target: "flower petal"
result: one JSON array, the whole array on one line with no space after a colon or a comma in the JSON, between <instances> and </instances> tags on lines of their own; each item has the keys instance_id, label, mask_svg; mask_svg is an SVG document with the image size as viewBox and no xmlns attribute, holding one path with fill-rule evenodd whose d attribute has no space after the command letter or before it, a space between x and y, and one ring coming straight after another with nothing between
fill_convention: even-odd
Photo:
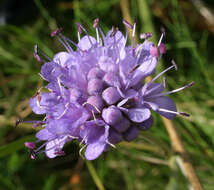
<instances>
[{"instance_id":1,"label":"flower petal","mask_svg":"<svg viewBox=\"0 0 214 190\"><path fill-rule=\"evenodd\" d=\"M129 109L128 115L131 120L135 122L140 123L146 120L150 117L151 114L149 109L147 108L132 108L134 109Z\"/></svg>"},{"instance_id":2,"label":"flower petal","mask_svg":"<svg viewBox=\"0 0 214 190\"><path fill-rule=\"evenodd\" d=\"M172 113L170 113L158 110L162 108L163 109L175 112L177 112L176 106L174 102L169 98L165 96L160 96L162 97L158 97L150 99L150 103L147 104L153 105L151 107L151 108L158 113L163 116L171 120L175 118L176 114Z\"/></svg>"},{"instance_id":3,"label":"flower petal","mask_svg":"<svg viewBox=\"0 0 214 190\"><path fill-rule=\"evenodd\" d=\"M85 154L86 159L89 160L93 160L100 156L103 151L104 151L106 145L107 144L102 142L102 143L97 142L95 143L89 144L86 149Z\"/></svg>"}]
</instances>

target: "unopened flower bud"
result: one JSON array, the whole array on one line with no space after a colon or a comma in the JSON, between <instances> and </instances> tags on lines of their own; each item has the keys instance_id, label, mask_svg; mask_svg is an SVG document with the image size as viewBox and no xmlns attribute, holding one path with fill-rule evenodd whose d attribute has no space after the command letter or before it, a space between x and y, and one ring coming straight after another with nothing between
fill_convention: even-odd
<instances>
[{"instance_id":1,"label":"unopened flower bud","mask_svg":"<svg viewBox=\"0 0 214 190\"><path fill-rule=\"evenodd\" d=\"M122 141L123 139L122 140L122 135L113 129L111 127L110 131L109 135L110 133L108 140L109 138L109 142L113 144L116 144Z\"/></svg>"},{"instance_id":2,"label":"unopened flower bud","mask_svg":"<svg viewBox=\"0 0 214 190\"><path fill-rule=\"evenodd\" d=\"M103 80L107 85L111 86L115 86L115 84L119 84L119 81L118 76L114 75L116 74L112 72L108 72L104 75Z\"/></svg>"},{"instance_id":3,"label":"unopened flower bud","mask_svg":"<svg viewBox=\"0 0 214 190\"><path fill-rule=\"evenodd\" d=\"M102 79L104 75L104 71L103 71L100 69L96 67L95 67L90 70L89 71L87 77L88 80L95 78Z\"/></svg>"},{"instance_id":4,"label":"unopened flower bud","mask_svg":"<svg viewBox=\"0 0 214 190\"><path fill-rule=\"evenodd\" d=\"M74 88L73 87L70 91L70 100L73 101L78 101L78 100L81 96L81 92L78 90Z\"/></svg>"},{"instance_id":5,"label":"unopened flower bud","mask_svg":"<svg viewBox=\"0 0 214 190\"><path fill-rule=\"evenodd\" d=\"M87 106L89 109L94 111L94 113L101 113L101 109L102 111L104 104L103 106L103 101L101 97L99 96L90 96L87 101L88 105L87 103Z\"/></svg>"},{"instance_id":6,"label":"unopened flower bud","mask_svg":"<svg viewBox=\"0 0 214 190\"><path fill-rule=\"evenodd\" d=\"M101 92L103 88L103 84L102 80L98 79L94 78L96 79L91 79L88 83L88 93L91 95L95 95Z\"/></svg>"},{"instance_id":7,"label":"unopened flower bud","mask_svg":"<svg viewBox=\"0 0 214 190\"><path fill-rule=\"evenodd\" d=\"M110 87L106 89L105 89L102 94L102 96L106 103L109 105L115 104L116 102L120 100L121 97L118 91L115 87Z\"/></svg>"},{"instance_id":8,"label":"unopened flower bud","mask_svg":"<svg viewBox=\"0 0 214 190\"><path fill-rule=\"evenodd\" d=\"M112 126L119 132L122 133L126 131L127 131L130 126L130 121L125 118L121 120L118 124Z\"/></svg>"},{"instance_id":9,"label":"unopened flower bud","mask_svg":"<svg viewBox=\"0 0 214 190\"><path fill-rule=\"evenodd\" d=\"M136 127L132 126L125 132L124 137L124 139L127 141L131 141L135 139L138 135L139 133L139 129Z\"/></svg>"},{"instance_id":10,"label":"unopened flower bud","mask_svg":"<svg viewBox=\"0 0 214 190\"><path fill-rule=\"evenodd\" d=\"M114 125L121 121L123 118L121 111L116 107L115 106L111 106L111 107L104 109L102 113L102 116L105 122L110 125Z\"/></svg>"}]
</instances>

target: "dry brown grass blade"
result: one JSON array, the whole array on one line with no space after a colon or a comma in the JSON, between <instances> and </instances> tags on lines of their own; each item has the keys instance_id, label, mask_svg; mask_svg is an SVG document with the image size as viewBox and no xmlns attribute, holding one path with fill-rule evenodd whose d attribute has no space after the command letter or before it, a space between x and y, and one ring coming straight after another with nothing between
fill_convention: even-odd
<instances>
[{"instance_id":1,"label":"dry brown grass blade","mask_svg":"<svg viewBox=\"0 0 214 190\"><path fill-rule=\"evenodd\" d=\"M203 188L195 171L189 159L188 153L186 151L181 140L177 131L172 121L169 120L162 117L162 119L163 121L170 138L172 145L173 149L176 153L180 155L183 167L190 184L191 184L194 189L195 190L203 190ZM132 23L132 21L129 10L129 4L128 0L120 0L121 10L122 10L123 18L129 22L130 23ZM147 78L148 81L152 79L151 78Z\"/></svg>"}]
</instances>

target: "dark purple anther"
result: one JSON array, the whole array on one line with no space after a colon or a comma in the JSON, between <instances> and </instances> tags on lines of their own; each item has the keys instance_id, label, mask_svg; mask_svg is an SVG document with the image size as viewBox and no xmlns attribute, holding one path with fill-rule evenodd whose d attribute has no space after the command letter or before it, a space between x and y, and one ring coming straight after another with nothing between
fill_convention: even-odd
<instances>
[{"instance_id":1,"label":"dark purple anther","mask_svg":"<svg viewBox=\"0 0 214 190\"><path fill-rule=\"evenodd\" d=\"M115 36L115 35L119 29L117 28L119 27L114 27L113 25L112 30L112 32L110 36L111 37Z\"/></svg>"},{"instance_id":2,"label":"dark purple anther","mask_svg":"<svg viewBox=\"0 0 214 190\"><path fill-rule=\"evenodd\" d=\"M128 21L124 20L123 19L123 23L127 28L132 29L133 29L133 25L131 25Z\"/></svg>"},{"instance_id":3,"label":"dark purple anther","mask_svg":"<svg viewBox=\"0 0 214 190\"><path fill-rule=\"evenodd\" d=\"M56 36L62 32L63 28L59 28L57 29L52 32L51 33L51 37L55 37Z\"/></svg>"},{"instance_id":4,"label":"dark purple anther","mask_svg":"<svg viewBox=\"0 0 214 190\"><path fill-rule=\"evenodd\" d=\"M24 143L25 147L26 147L32 150L35 149L36 145L32 142L26 142Z\"/></svg>"},{"instance_id":5,"label":"dark purple anther","mask_svg":"<svg viewBox=\"0 0 214 190\"><path fill-rule=\"evenodd\" d=\"M94 20L93 27L96 28L97 28L99 24L99 18L97 18Z\"/></svg>"},{"instance_id":6,"label":"dark purple anther","mask_svg":"<svg viewBox=\"0 0 214 190\"><path fill-rule=\"evenodd\" d=\"M78 32L79 32L80 35L82 32L81 24L78 22L76 24Z\"/></svg>"},{"instance_id":7,"label":"dark purple anther","mask_svg":"<svg viewBox=\"0 0 214 190\"><path fill-rule=\"evenodd\" d=\"M140 34L140 39L147 39L152 37L152 33L150 32L146 32L148 33L144 33Z\"/></svg>"},{"instance_id":8,"label":"dark purple anther","mask_svg":"<svg viewBox=\"0 0 214 190\"><path fill-rule=\"evenodd\" d=\"M118 91L115 87L110 87L106 89L105 89L102 94L103 99L104 99L107 104L110 105L114 104L119 101L121 97Z\"/></svg>"}]
</instances>

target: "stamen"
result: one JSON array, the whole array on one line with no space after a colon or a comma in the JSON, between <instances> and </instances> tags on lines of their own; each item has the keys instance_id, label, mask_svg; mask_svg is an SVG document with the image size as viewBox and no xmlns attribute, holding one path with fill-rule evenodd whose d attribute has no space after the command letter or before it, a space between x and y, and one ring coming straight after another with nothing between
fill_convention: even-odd
<instances>
[{"instance_id":1,"label":"stamen","mask_svg":"<svg viewBox=\"0 0 214 190\"><path fill-rule=\"evenodd\" d=\"M166 77L163 77L163 87L166 88Z\"/></svg>"},{"instance_id":2,"label":"stamen","mask_svg":"<svg viewBox=\"0 0 214 190\"><path fill-rule=\"evenodd\" d=\"M153 96L151 96L151 98L156 97L158 97L171 94L185 89L188 88L189 88L194 85L194 81L192 81L192 82L180 88L176 89L173 90L168 92L157 94Z\"/></svg>"},{"instance_id":3,"label":"stamen","mask_svg":"<svg viewBox=\"0 0 214 190\"><path fill-rule=\"evenodd\" d=\"M112 33L110 35L110 37L116 36L114 35L117 33L118 29L118 27L116 27L112 26Z\"/></svg>"},{"instance_id":4,"label":"stamen","mask_svg":"<svg viewBox=\"0 0 214 190\"><path fill-rule=\"evenodd\" d=\"M52 32L51 33L51 37L54 37L61 33L63 30L62 26L61 28L59 28L55 30Z\"/></svg>"},{"instance_id":5,"label":"stamen","mask_svg":"<svg viewBox=\"0 0 214 190\"><path fill-rule=\"evenodd\" d=\"M99 18L96 18L93 23L93 27L96 28L98 27L99 23Z\"/></svg>"},{"instance_id":6,"label":"stamen","mask_svg":"<svg viewBox=\"0 0 214 190\"><path fill-rule=\"evenodd\" d=\"M152 32L148 32L140 34L140 39L145 39L146 40L152 37Z\"/></svg>"},{"instance_id":7,"label":"stamen","mask_svg":"<svg viewBox=\"0 0 214 190\"><path fill-rule=\"evenodd\" d=\"M190 116L190 114L183 112L176 112L169 110L161 108L159 108L158 111L167 112L165 113L170 113L183 116L188 117Z\"/></svg>"},{"instance_id":8,"label":"stamen","mask_svg":"<svg viewBox=\"0 0 214 190\"><path fill-rule=\"evenodd\" d=\"M136 70L140 65L138 64L134 66L129 72L129 74L130 74Z\"/></svg>"},{"instance_id":9,"label":"stamen","mask_svg":"<svg viewBox=\"0 0 214 190\"><path fill-rule=\"evenodd\" d=\"M93 110L91 111L94 119L95 122L96 120L96 119L94 111Z\"/></svg>"},{"instance_id":10,"label":"stamen","mask_svg":"<svg viewBox=\"0 0 214 190\"><path fill-rule=\"evenodd\" d=\"M92 47L93 45L93 44L86 29L87 28L84 28L79 22L78 25L78 33L82 34L79 32L83 30L86 34L86 36L87 36L89 41L91 44ZM78 36L79 41L80 40L80 36ZM81 30L80 31L80 29L81 29Z\"/></svg>"},{"instance_id":11,"label":"stamen","mask_svg":"<svg viewBox=\"0 0 214 190\"><path fill-rule=\"evenodd\" d=\"M69 103L68 102L65 106L65 109L61 115L56 118L56 120L57 120L64 116L66 113L69 107Z\"/></svg>"},{"instance_id":12,"label":"stamen","mask_svg":"<svg viewBox=\"0 0 214 190\"><path fill-rule=\"evenodd\" d=\"M77 23L76 24L78 32L77 33L78 37L78 41L80 41L81 37L80 39L80 35L82 32L82 30L80 26L80 23L79 22Z\"/></svg>"},{"instance_id":13,"label":"stamen","mask_svg":"<svg viewBox=\"0 0 214 190\"><path fill-rule=\"evenodd\" d=\"M132 35L131 40L131 47L133 48L135 36L136 25L136 21L135 20L133 27Z\"/></svg>"},{"instance_id":14,"label":"stamen","mask_svg":"<svg viewBox=\"0 0 214 190\"><path fill-rule=\"evenodd\" d=\"M106 142L106 143L110 145L111 147L116 148L116 146L108 141L107 139Z\"/></svg>"},{"instance_id":15,"label":"stamen","mask_svg":"<svg viewBox=\"0 0 214 190\"><path fill-rule=\"evenodd\" d=\"M162 33L159 41L157 46L159 47L165 34L165 30L162 26L161 31Z\"/></svg>"},{"instance_id":16,"label":"stamen","mask_svg":"<svg viewBox=\"0 0 214 190\"><path fill-rule=\"evenodd\" d=\"M16 127L21 123L24 121L20 118L17 118L15 123L15 127Z\"/></svg>"},{"instance_id":17,"label":"stamen","mask_svg":"<svg viewBox=\"0 0 214 190\"><path fill-rule=\"evenodd\" d=\"M61 95L63 95L63 91L60 78L61 76L61 74L58 78L57 76L57 82L59 86Z\"/></svg>"},{"instance_id":18,"label":"stamen","mask_svg":"<svg viewBox=\"0 0 214 190\"><path fill-rule=\"evenodd\" d=\"M40 54L47 60L50 62L51 60L52 59L48 57L43 51L39 49L37 43L34 47L34 56L38 62L46 62L38 55Z\"/></svg>"},{"instance_id":19,"label":"stamen","mask_svg":"<svg viewBox=\"0 0 214 190\"><path fill-rule=\"evenodd\" d=\"M60 33L59 35L64 41L68 50L70 51L68 52L73 52L73 51L68 42L68 38L67 38L63 35ZM71 43L74 44L76 43ZM70 41L71 41L71 40L70 39Z\"/></svg>"},{"instance_id":20,"label":"stamen","mask_svg":"<svg viewBox=\"0 0 214 190\"><path fill-rule=\"evenodd\" d=\"M25 147L29 148L31 150L35 149L36 145L32 142L26 142L24 143Z\"/></svg>"},{"instance_id":21,"label":"stamen","mask_svg":"<svg viewBox=\"0 0 214 190\"><path fill-rule=\"evenodd\" d=\"M177 65L173 62L173 65L169 67L157 75L151 80L150 85L152 83L158 78L165 73L173 68L177 69Z\"/></svg>"},{"instance_id":22,"label":"stamen","mask_svg":"<svg viewBox=\"0 0 214 190\"><path fill-rule=\"evenodd\" d=\"M54 153L54 154L58 156L62 156L66 154L65 153L63 150L60 150Z\"/></svg>"},{"instance_id":23,"label":"stamen","mask_svg":"<svg viewBox=\"0 0 214 190\"><path fill-rule=\"evenodd\" d=\"M123 18L123 23L127 28L132 29L133 29L133 25L132 25L127 21L124 19Z\"/></svg>"},{"instance_id":24,"label":"stamen","mask_svg":"<svg viewBox=\"0 0 214 190\"><path fill-rule=\"evenodd\" d=\"M36 158L36 153L32 150L29 152L31 153L30 158L33 160L37 159Z\"/></svg>"},{"instance_id":25,"label":"stamen","mask_svg":"<svg viewBox=\"0 0 214 190\"><path fill-rule=\"evenodd\" d=\"M93 26L96 30L97 41L99 45L99 38L100 40L99 35L98 27L99 25L99 18L96 18L94 21Z\"/></svg>"},{"instance_id":26,"label":"stamen","mask_svg":"<svg viewBox=\"0 0 214 190\"><path fill-rule=\"evenodd\" d=\"M82 154L83 149L88 145L84 145L84 146L80 148L79 153L80 157L81 156L84 160L85 158Z\"/></svg>"},{"instance_id":27,"label":"stamen","mask_svg":"<svg viewBox=\"0 0 214 190\"><path fill-rule=\"evenodd\" d=\"M101 111L94 105L88 102L86 102L81 105L84 106L87 104L88 104L94 107L98 113L101 113Z\"/></svg>"}]
</instances>

